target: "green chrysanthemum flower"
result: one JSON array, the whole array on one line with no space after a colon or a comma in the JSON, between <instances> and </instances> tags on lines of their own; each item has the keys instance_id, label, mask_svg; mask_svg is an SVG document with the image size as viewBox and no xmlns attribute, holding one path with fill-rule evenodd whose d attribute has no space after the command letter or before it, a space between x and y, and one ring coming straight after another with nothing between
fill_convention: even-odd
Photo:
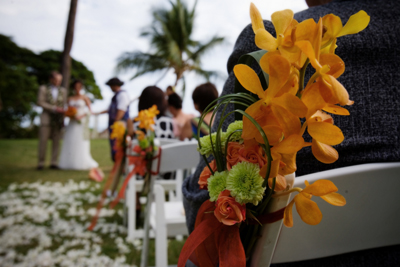
<instances>
[{"instance_id":1,"label":"green chrysanthemum flower","mask_svg":"<svg viewBox=\"0 0 400 267\"><path fill-rule=\"evenodd\" d=\"M256 205L262 200L265 189L262 185L264 180L259 173L260 169L258 165L253 163L245 162L241 162L232 167L233 168L229 171L229 175L226 182L226 189L230 191L235 200L241 204L248 203L252 203Z\"/></svg>"},{"instance_id":2,"label":"green chrysanthemum flower","mask_svg":"<svg viewBox=\"0 0 400 267\"><path fill-rule=\"evenodd\" d=\"M241 138L242 132L240 131L234 133L233 132L237 130L242 130L243 128L243 121L236 121L232 123L228 126L226 133L226 139L232 133L233 133L231 136L229 139L231 141L240 141L243 139Z\"/></svg>"},{"instance_id":3,"label":"green chrysanthemum flower","mask_svg":"<svg viewBox=\"0 0 400 267\"><path fill-rule=\"evenodd\" d=\"M200 138L201 148L198 147L198 151L203 155L210 156L212 153L213 152L210 139L210 135L203 136L205 137ZM221 150L224 154L225 149L226 135L226 133L225 132L221 132ZM216 147L216 137L217 133L213 133L211 134L212 142L214 149L218 149Z\"/></svg>"},{"instance_id":4,"label":"green chrysanthemum flower","mask_svg":"<svg viewBox=\"0 0 400 267\"><path fill-rule=\"evenodd\" d=\"M210 195L210 201L212 201L212 202L216 201L219 195L222 191L226 189L226 183L228 175L228 174L227 170L222 172L216 172L211 176L207 179L209 195Z\"/></svg>"},{"instance_id":5,"label":"green chrysanthemum flower","mask_svg":"<svg viewBox=\"0 0 400 267\"><path fill-rule=\"evenodd\" d=\"M147 139L146 138L140 141L139 142L139 146L143 149L147 148L149 145L149 143Z\"/></svg>"}]
</instances>

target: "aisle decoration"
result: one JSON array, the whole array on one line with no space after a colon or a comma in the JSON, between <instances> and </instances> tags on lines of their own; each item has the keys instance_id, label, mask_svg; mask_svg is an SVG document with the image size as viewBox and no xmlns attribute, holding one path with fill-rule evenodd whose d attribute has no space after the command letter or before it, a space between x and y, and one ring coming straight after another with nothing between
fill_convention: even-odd
<instances>
[{"instance_id":1,"label":"aisle decoration","mask_svg":"<svg viewBox=\"0 0 400 267\"><path fill-rule=\"evenodd\" d=\"M121 121L116 121L111 127L112 131L110 135L110 138L115 140L114 145L114 150L116 151L115 158L115 162L103 189L100 200L97 206L95 215L92 220L88 230L92 231L96 225L100 212L102 208L108 192L112 184L116 184L119 178L122 171L125 156L126 144L126 134L127 136L126 126L125 122Z\"/></svg>"},{"instance_id":2,"label":"aisle decoration","mask_svg":"<svg viewBox=\"0 0 400 267\"><path fill-rule=\"evenodd\" d=\"M155 136L154 129L155 119L159 112L155 104L151 108L140 111L138 117L135 118L135 121L139 122L138 128L135 132L135 136L139 143L133 147L133 155L128 155L129 165L133 165L133 168L126 177L122 186L117 196L110 205L112 209L125 194L126 188L131 178L136 174L144 177L144 184L142 194L146 195L148 192L149 181L151 174L157 174L156 172L152 172L152 161L161 156L160 152L157 157L154 156L158 148L155 146L154 141Z\"/></svg>"},{"instance_id":3,"label":"aisle decoration","mask_svg":"<svg viewBox=\"0 0 400 267\"><path fill-rule=\"evenodd\" d=\"M93 219L91 224L88 229L93 230L95 226L101 209L111 184L117 184L124 167L124 162L128 159L130 165L134 166L132 170L127 174L123 183L115 199L110 204L110 208L114 208L125 195L126 188L131 178L136 174L143 176L145 181L144 184L142 194L147 194L149 189L149 181L152 173L154 176L158 171L152 172L152 161L162 156L160 150L154 144L155 135L154 130L155 119L159 112L155 104L151 108L140 111L138 117L134 120L139 122L138 128L135 132L135 136L139 143L133 147L133 154L126 155L125 152L129 146L127 135L126 124L122 121L115 122L111 127L112 131L110 135L110 138L115 140L114 145L114 149L116 152L114 166L105 185L100 201L98 205L96 214ZM155 156L156 151L158 151L158 155Z\"/></svg>"},{"instance_id":4,"label":"aisle decoration","mask_svg":"<svg viewBox=\"0 0 400 267\"><path fill-rule=\"evenodd\" d=\"M342 131L336 126L330 113L336 115L349 115L348 110L341 106L353 104L346 89L337 79L344 72L345 66L343 60L335 54L337 37L357 33L367 27L370 17L363 11L353 14L344 27L339 17L332 14L327 15L315 22L312 18L299 23L293 18L294 14L290 9L272 13L272 20L277 34L274 38L265 28L261 15L254 4L250 4L250 15L255 36L255 43L261 50L242 56L233 71L236 77L235 93L222 96L207 107L204 114L213 111L213 118L217 112L221 119L216 132L200 138L198 148L207 165L201 174L199 180L199 189L208 190L210 199L203 203L198 212L194 230L187 240L182 250L178 265L183 267L189 258L198 266L245 266L251 261L251 253L262 225L283 219L285 227L293 227L292 210L294 204L302 220L307 224L316 225L322 220L322 214L316 203L311 200L312 196L320 197L332 205L341 206L346 204L344 197L337 193L338 189L330 180L320 180L310 184L306 181L305 188L289 188L285 176L293 173L297 170L296 153L304 147L311 146L313 154L318 161L325 163L333 163L340 157L333 146L341 143L345 139ZM298 193L286 207L272 213L267 212L274 198L296 192ZM304 87L305 72L310 63L315 72ZM234 115L237 120L229 125L226 131L222 131L222 124L230 116ZM255 62L261 70L258 75L251 67ZM305 142L303 138L306 132L312 139L311 143ZM229 104L235 105L235 110L227 113L226 109Z\"/></svg>"}]
</instances>

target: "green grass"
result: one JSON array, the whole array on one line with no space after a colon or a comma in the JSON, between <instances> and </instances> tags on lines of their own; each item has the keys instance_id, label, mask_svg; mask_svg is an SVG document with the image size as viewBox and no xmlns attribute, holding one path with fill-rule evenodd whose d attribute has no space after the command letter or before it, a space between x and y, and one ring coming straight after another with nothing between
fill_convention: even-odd
<instances>
[{"instance_id":1,"label":"green grass","mask_svg":"<svg viewBox=\"0 0 400 267\"><path fill-rule=\"evenodd\" d=\"M54 170L48 169L51 145L49 141L47 155L46 168L40 171L36 170L37 160L38 140L29 139L27 140L0 140L0 192L6 191L9 185L13 183L21 184L24 183L31 183L40 181L45 182L59 182L64 183L71 179L75 182L88 181L88 171L74 171ZM105 139L91 140L91 149L92 157L97 161L107 177L112 167L112 162L110 159L109 142ZM185 241L170 240L169 245L168 254L169 264L177 264L180 252ZM102 249L102 253L112 258L117 254L114 241L110 236L102 236L103 240ZM137 250L130 244L131 253L126 257L128 263L140 264L140 253L142 252ZM149 263L150 267L155 265L155 258L154 239L150 241ZM122 217L116 214L106 219L107 222L116 222L122 226ZM36 244L30 244L16 248L19 252L24 254ZM83 199L82 208L87 209L95 207L95 204L86 203ZM92 193L100 195L104 182L103 182L100 189L95 189ZM61 245L62 241L58 242L54 242L55 246L50 249L57 249L56 245ZM122 209L122 204L118 204L116 209ZM0 207L0 215L4 213L4 209ZM64 212L60 211L60 216L65 217Z\"/></svg>"}]
</instances>

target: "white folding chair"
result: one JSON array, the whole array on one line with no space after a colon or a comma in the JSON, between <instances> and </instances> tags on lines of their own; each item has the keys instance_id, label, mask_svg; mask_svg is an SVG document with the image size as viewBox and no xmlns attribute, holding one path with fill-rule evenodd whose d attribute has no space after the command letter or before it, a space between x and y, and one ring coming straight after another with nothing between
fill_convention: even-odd
<instances>
[{"instance_id":1,"label":"white folding chair","mask_svg":"<svg viewBox=\"0 0 400 267\"><path fill-rule=\"evenodd\" d=\"M155 233L155 237L156 267L164 267L168 266L168 237L173 237L185 235L188 235L186 224L186 218L182 201L165 202L165 189L159 184L154 184L154 190L155 202L152 203L150 217L150 225Z\"/></svg>"},{"instance_id":2,"label":"white folding chair","mask_svg":"<svg viewBox=\"0 0 400 267\"><path fill-rule=\"evenodd\" d=\"M304 187L305 179L311 183L321 179L331 180L339 189L338 193L342 194L346 199L346 205L342 207L333 206L318 197L312 198L318 205L323 215L321 223L315 226L304 224L294 209L293 214L294 228L282 227L278 241L271 245L274 249L268 249L267 242L269 233L264 233L257 244L253 256L252 266L267 266L271 263L293 262L319 258L368 249L400 244L400 228L398 224L400 220L400 203L398 193L400 186L400 162L394 163L371 163L347 167L311 174L296 178L294 186ZM290 200L294 197L293 193Z\"/></svg>"},{"instance_id":3,"label":"white folding chair","mask_svg":"<svg viewBox=\"0 0 400 267\"><path fill-rule=\"evenodd\" d=\"M182 194L181 190L183 179L183 170L190 170L198 164L200 156L197 150L197 142L191 142L178 142L166 145L161 145L162 154L161 157L160 167L159 171L163 173L176 171L176 176L174 180L165 180L159 179L155 180L155 184L161 185L165 191L176 191L176 196L172 201L181 202L182 200ZM143 187L143 180L137 180L134 175L129 182L126 192L126 205L128 209L128 235L127 239L132 241L137 238L143 238L144 234L143 229L136 229L136 192L140 192ZM150 233L150 237L154 237L154 227ZM157 167L157 161L153 161L153 168ZM152 179L156 179L156 177L152 175Z\"/></svg>"}]
</instances>

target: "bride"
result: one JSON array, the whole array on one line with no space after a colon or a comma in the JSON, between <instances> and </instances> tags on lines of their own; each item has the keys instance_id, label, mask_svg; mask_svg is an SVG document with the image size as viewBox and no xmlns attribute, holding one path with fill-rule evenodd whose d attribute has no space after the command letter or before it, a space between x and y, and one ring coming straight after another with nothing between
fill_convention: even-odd
<instances>
[{"instance_id":1,"label":"bride","mask_svg":"<svg viewBox=\"0 0 400 267\"><path fill-rule=\"evenodd\" d=\"M83 85L81 81L78 80L73 83L72 87L74 92L73 96L69 97L68 101L68 105L76 108L76 114L70 121L65 131L61 153L59 162L59 166L61 169L82 170L97 169L98 164L91 156L90 150L89 127L88 129L89 117L91 110L90 101L88 97L80 94Z\"/></svg>"}]
</instances>

